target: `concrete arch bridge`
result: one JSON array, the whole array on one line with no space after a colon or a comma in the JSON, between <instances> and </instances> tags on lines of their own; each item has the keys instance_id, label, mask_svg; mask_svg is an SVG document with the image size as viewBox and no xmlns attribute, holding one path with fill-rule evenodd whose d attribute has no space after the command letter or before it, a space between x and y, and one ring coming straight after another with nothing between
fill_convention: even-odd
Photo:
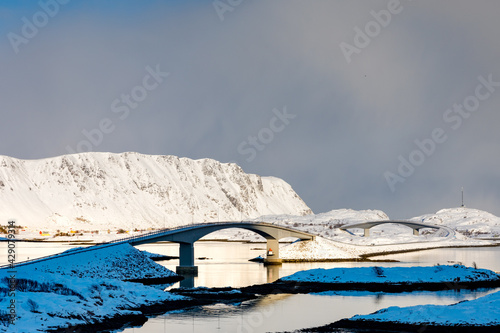
<instances>
[{"instance_id":1,"label":"concrete arch bridge","mask_svg":"<svg viewBox=\"0 0 500 333\"><path fill-rule=\"evenodd\" d=\"M193 225L172 229L167 229L153 232L145 235L137 236L111 242L112 243L122 243L126 242L132 245L139 245L165 241L179 243L179 259L180 263L176 270L177 273L188 273L197 274L198 268L194 264L194 243L203 237L213 232L230 228L238 228L252 231L260 235L266 239L267 243L266 257L263 262L266 264L280 264L281 260L279 256L279 239L291 237L300 239L302 241L315 239L315 235L285 227L273 224L260 222L219 222L217 223L205 223Z\"/></svg>"},{"instance_id":2,"label":"concrete arch bridge","mask_svg":"<svg viewBox=\"0 0 500 333\"><path fill-rule=\"evenodd\" d=\"M364 236L367 237L370 235L369 230L374 227L383 224L398 224L406 226L413 229L413 234L418 236L420 233L420 229L428 228L435 229L439 230L440 229L445 231L447 237L450 233L450 229L442 226L433 225L416 222L412 221L400 220L382 220L380 221L362 222L353 224L345 225L339 228L340 229L346 231L349 229L364 229Z\"/></svg>"}]
</instances>

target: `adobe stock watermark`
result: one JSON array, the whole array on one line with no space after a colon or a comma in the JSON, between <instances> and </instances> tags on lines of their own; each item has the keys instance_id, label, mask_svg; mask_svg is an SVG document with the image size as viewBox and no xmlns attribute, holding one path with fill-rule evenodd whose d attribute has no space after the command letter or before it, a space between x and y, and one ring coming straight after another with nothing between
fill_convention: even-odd
<instances>
[{"instance_id":1,"label":"adobe stock watermark","mask_svg":"<svg viewBox=\"0 0 500 333\"><path fill-rule=\"evenodd\" d=\"M263 128L255 135L249 135L246 140L240 143L237 148L237 152L241 155L246 156L245 160L248 162L252 162L256 157L259 152L264 150L274 139L276 134L281 132L290 124L291 120L295 119L296 115L287 112L287 108L285 105L282 111L275 108L271 111L274 115L269 122L269 126Z\"/></svg>"},{"instance_id":2,"label":"adobe stock watermark","mask_svg":"<svg viewBox=\"0 0 500 333\"><path fill-rule=\"evenodd\" d=\"M221 22L223 22L225 18L224 19L224 15L228 12L232 12L234 11L236 7L240 6L243 2L245 0L216 0L212 2L212 4Z\"/></svg>"},{"instance_id":3,"label":"adobe stock watermark","mask_svg":"<svg viewBox=\"0 0 500 333\"><path fill-rule=\"evenodd\" d=\"M7 272L8 276L8 294L10 301L7 307L8 313L8 325L15 325L15 321L17 320L17 313L16 306L17 308L16 297L16 289L17 281L16 277L17 271L15 267L16 261L16 251L15 228L16 228L15 221L8 221L8 232L7 236L8 240L8 250L7 248L8 262L9 264Z\"/></svg>"},{"instance_id":4,"label":"adobe stock watermark","mask_svg":"<svg viewBox=\"0 0 500 333\"><path fill-rule=\"evenodd\" d=\"M348 64L352 62L352 56L355 54L360 54L363 49L370 45L371 41L379 35L385 27L386 28L391 23L393 16L402 12L403 8L400 0L390 0L387 4L387 9L383 9L377 12L371 9L370 14L373 18L364 25L364 30L355 25L354 29L355 33L352 44L345 42L341 42L339 46ZM406 0L411 1L413 0Z\"/></svg>"},{"instance_id":5,"label":"adobe stock watermark","mask_svg":"<svg viewBox=\"0 0 500 333\"><path fill-rule=\"evenodd\" d=\"M154 69L149 66L145 66L146 73L142 80L142 84L134 86L129 93L122 93L120 97L113 100L110 106L111 113L118 115L118 119L122 121L129 117L131 110L134 110L148 97L149 93L158 88L170 74L169 72L162 72L158 63ZM106 134L112 133L116 129L115 121L106 117L101 119L96 127L90 130L84 129L81 132L85 139L80 140L77 144L74 150L70 145L65 148L71 154L91 151L102 143Z\"/></svg>"},{"instance_id":6,"label":"adobe stock watermark","mask_svg":"<svg viewBox=\"0 0 500 333\"><path fill-rule=\"evenodd\" d=\"M398 158L399 164L395 173L387 170L383 175L391 191L395 192L397 183L404 183L408 177L413 175L417 167L421 166L427 159L436 152L438 145L442 144L447 141L448 137L446 130L440 126L432 130L429 137L420 140L418 139L414 140L416 148L409 153L407 158L399 154ZM479 84L475 88L474 93L466 97L461 104L455 104L450 108L445 110L442 117L444 122L454 131L458 130L462 125L464 120L470 118L472 114L478 110L482 102L490 98L500 85L500 81L493 81L493 74L489 74L486 79L483 75L478 77Z\"/></svg>"},{"instance_id":7,"label":"adobe stock watermark","mask_svg":"<svg viewBox=\"0 0 500 333\"><path fill-rule=\"evenodd\" d=\"M237 327L236 333L253 333L264 324L265 320L269 318L274 314L275 310L275 306L271 306L267 308L269 309L263 308L258 311L253 312L246 316L241 318L241 323Z\"/></svg>"},{"instance_id":8,"label":"adobe stock watermark","mask_svg":"<svg viewBox=\"0 0 500 333\"><path fill-rule=\"evenodd\" d=\"M21 19L23 24L19 33L10 32L6 35L16 55L20 52L20 46L28 44L32 39L36 37L41 29L48 25L50 19L55 17L60 12L61 6L68 4L71 0L40 0L38 3L40 10L34 13L31 18L24 16Z\"/></svg>"}]
</instances>

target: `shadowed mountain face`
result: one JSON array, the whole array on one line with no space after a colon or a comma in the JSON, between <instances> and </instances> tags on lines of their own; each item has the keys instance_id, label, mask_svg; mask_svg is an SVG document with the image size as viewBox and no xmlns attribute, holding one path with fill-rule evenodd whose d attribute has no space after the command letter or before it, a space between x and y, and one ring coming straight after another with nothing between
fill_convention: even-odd
<instances>
[{"instance_id":1,"label":"shadowed mountain face","mask_svg":"<svg viewBox=\"0 0 500 333\"><path fill-rule=\"evenodd\" d=\"M285 214L304 215L313 213L286 181L276 178L247 174L235 163L228 164L209 159L194 160L172 156L156 156L133 153L114 154L110 153L83 153L38 160L21 160L0 155L0 220L6 222L10 219L15 219L18 225L52 229L75 228L138 228L174 226L196 222L238 220L269 214Z\"/></svg>"}]
</instances>

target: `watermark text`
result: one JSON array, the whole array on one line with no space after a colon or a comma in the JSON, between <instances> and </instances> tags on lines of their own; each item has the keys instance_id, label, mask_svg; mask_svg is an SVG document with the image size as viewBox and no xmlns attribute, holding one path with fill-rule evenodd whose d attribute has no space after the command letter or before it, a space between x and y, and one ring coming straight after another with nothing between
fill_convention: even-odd
<instances>
[{"instance_id":1,"label":"watermark text","mask_svg":"<svg viewBox=\"0 0 500 333\"><path fill-rule=\"evenodd\" d=\"M7 33L7 37L15 54L20 53L20 46L28 44L31 40L37 36L40 30L47 26L51 18L53 18L59 13L61 6L68 4L70 0L40 0L38 3L40 10L36 12L32 15L31 19L25 16L21 18L22 23L23 23L19 34L12 32Z\"/></svg>"},{"instance_id":2,"label":"watermark text","mask_svg":"<svg viewBox=\"0 0 500 333\"><path fill-rule=\"evenodd\" d=\"M8 296L10 300L7 307L9 318L9 324L14 326L17 317L16 312L16 274L17 272L15 268L16 258L15 224L15 221L9 221L7 231L8 229L7 239L8 237L8 246L7 251L9 267L8 274L9 289Z\"/></svg>"},{"instance_id":3,"label":"watermark text","mask_svg":"<svg viewBox=\"0 0 500 333\"><path fill-rule=\"evenodd\" d=\"M373 20L368 21L362 30L358 25L353 28L355 33L352 44L345 42L341 42L339 46L348 64L351 63L354 54L360 54L362 50L369 46L373 39L377 37L382 32L384 28L388 27L392 20L393 16L403 12L403 7L400 0L389 0L386 8L379 11L371 10L370 14L373 18Z\"/></svg>"},{"instance_id":4,"label":"watermark text","mask_svg":"<svg viewBox=\"0 0 500 333\"><path fill-rule=\"evenodd\" d=\"M272 112L274 115L269 122L269 126L263 128L255 135L249 135L246 140L245 140L238 145L237 150L240 155L246 156L245 160L248 162L252 162L256 157L259 151L263 151L274 139L276 134L282 132L296 116L287 112L287 107L284 105L283 110L273 109Z\"/></svg>"},{"instance_id":5,"label":"watermark text","mask_svg":"<svg viewBox=\"0 0 500 333\"><path fill-rule=\"evenodd\" d=\"M395 192L397 183L404 183L408 177L413 175L417 167L421 166L428 158L436 152L438 145L442 144L448 140L447 132L443 127L438 127L433 129L428 137L420 140L418 139L414 140L416 148L410 152L407 156L399 155L398 158L399 164L395 172L387 171L383 175L391 191ZM458 130L462 125L464 120L469 118L479 109L480 105L492 95L500 85L500 81L494 81L491 73L486 78L482 76L477 77L479 82L474 89L474 93L468 96L459 104L455 103L452 107L445 110L442 117L444 122L454 131Z\"/></svg>"}]
</instances>

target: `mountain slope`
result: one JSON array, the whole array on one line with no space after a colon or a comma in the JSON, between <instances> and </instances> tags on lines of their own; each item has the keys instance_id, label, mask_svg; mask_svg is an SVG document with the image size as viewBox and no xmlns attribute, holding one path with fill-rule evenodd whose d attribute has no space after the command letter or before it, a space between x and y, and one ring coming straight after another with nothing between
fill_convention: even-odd
<instances>
[{"instance_id":1,"label":"mountain slope","mask_svg":"<svg viewBox=\"0 0 500 333\"><path fill-rule=\"evenodd\" d=\"M285 214L304 215L313 213L287 183L280 179L244 173L240 167L232 163L228 164L209 159L194 160L172 156L156 156L133 153L114 154L110 153L82 153L38 160L22 160L0 155L0 224L5 224L10 219L16 219L18 225L50 229L80 229L137 228L175 226L195 222L237 220L269 214Z\"/></svg>"}]
</instances>

